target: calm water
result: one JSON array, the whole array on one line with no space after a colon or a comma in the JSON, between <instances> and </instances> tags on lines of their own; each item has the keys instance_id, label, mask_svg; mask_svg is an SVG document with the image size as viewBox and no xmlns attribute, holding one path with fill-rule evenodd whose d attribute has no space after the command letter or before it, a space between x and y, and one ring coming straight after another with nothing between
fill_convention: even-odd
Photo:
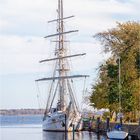
<instances>
[{"instance_id":1,"label":"calm water","mask_svg":"<svg viewBox=\"0 0 140 140\"><path fill-rule=\"evenodd\" d=\"M64 133L48 132L43 132L42 129L41 122L42 120L42 116L3 116L5 117L0 116L0 125L1 123L0 130L0 140L65 140L66 138ZM103 136L102 135L98 136L94 133L92 132L76 132L75 135L75 140L105 140L107 139ZM73 140L73 136L72 133L67 133L67 140Z\"/></svg>"}]
</instances>

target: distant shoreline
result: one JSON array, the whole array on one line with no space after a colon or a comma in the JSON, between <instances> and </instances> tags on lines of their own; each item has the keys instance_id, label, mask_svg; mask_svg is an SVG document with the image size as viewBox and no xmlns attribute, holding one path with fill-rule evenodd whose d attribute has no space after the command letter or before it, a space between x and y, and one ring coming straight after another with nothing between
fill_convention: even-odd
<instances>
[{"instance_id":1,"label":"distant shoreline","mask_svg":"<svg viewBox=\"0 0 140 140\"><path fill-rule=\"evenodd\" d=\"M43 115L45 110L46 109L0 109L0 115Z\"/></svg>"}]
</instances>

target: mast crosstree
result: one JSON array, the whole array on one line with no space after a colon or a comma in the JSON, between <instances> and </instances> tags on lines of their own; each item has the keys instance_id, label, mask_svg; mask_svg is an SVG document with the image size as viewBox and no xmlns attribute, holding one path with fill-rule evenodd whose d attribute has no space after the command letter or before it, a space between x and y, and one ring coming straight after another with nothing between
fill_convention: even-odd
<instances>
[{"instance_id":1,"label":"mast crosstree","mask_svg":"<svg viewBox=\"0 0 140 140\"><path fill-rule=\"evenodd\" d=\"M66 19L73 18L74 16L75 15L71 15L73 16L65 17L62 19L55 19L47 22L49 23L58 21Z\"/></svg>"},{"instance_id":2,"label":"mast crosstree","mask_svg":"<svg viewBox=\"0 0 140 140\"><path fill-rule=\"evenodd\" d=\"M60 59L68 58L73 57L86 55L86 53L81 53L83 54L78 54L66 56L58 58L47 59L39 61L40 63L44 62L49 61Z\"/></svg>"},{"instance_id":3,"label":"mast crosstree","mask_svg":"<svg viewBox=\"0 0 140 140\"><path fill-rule=\"evenodd\" d=\"M37 81L43 81L50 80L54 80L67 79L78 78L85 77L85 78L89 76L87 75L75 75L71 76L66 76L56 77L52 77L44 78L36 80Z\"/></svg>"}]
</instances>

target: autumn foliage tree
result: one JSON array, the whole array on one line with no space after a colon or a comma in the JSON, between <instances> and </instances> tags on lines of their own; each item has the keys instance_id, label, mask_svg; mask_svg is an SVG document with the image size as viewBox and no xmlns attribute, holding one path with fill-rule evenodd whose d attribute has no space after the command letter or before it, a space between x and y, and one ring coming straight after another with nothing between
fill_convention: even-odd
<instances>
[{"instance_id":1,"label":"autumn foliage tree","mask_svg":"<svg viewBox=\"0 0 140 140\"><path fill-rule=\"evenodd\" d=\"M107 108L111 111L110 112L111 117L114 112L118 113L119 111L119 86L118 75L119 69L118 56L120 59L120 68L121 78L120 76L121 82L120 86L121 108L121 112L122 112L127 116L132 117L130 118L136 119L137 115L140 110L140 23L138 22L127 22L122 24L118 22L116 28L110 29L109 30L95 35L95 38L99 39L104 49L105 54L106 53L111 53L111 55L109 59L99 67L99 77L96 83L92 87L92 93L90 97L90 102L94 104L91 104L98 109Z\"/></svg>"}]
</instances>

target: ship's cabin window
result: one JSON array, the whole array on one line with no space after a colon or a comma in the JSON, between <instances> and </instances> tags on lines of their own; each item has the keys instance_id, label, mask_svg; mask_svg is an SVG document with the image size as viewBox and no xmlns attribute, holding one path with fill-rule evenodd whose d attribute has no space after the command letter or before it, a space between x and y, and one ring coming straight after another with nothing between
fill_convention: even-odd
<instances>
[{"instance_id":1,"label":"ship's cabin window","mask_svg":"<svg viewBox=\"0 0 140 140\"><path fill-rule=\"evenodd\" d=\"M53 113L57 111L57 109L56 108L52 108L51 111L51 113Z\"/></svg>"}]
</instances>

